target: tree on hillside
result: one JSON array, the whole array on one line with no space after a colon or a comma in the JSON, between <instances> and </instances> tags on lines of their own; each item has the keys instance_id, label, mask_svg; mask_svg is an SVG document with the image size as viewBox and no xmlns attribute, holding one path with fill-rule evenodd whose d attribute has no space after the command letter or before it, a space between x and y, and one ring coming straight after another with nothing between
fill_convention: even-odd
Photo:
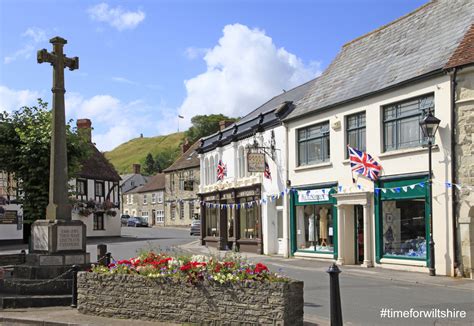
<instances>
[{"instance_id":1,"label":"tree on hillside","mask_svg":"<svg viewBox=\"0 0 474 326\"><path fill-rule=\"evenodd\" d=\"M213 134L219 130L219 121L231 121L233 122L238 120L238 118L230 118L224 115L220 114L214 114L210 115L200 115L194 116L191 120L192 125L185 133L185 137L187 137L192 144L201 138Z\"/></svg>"},{"instance_id":2,"label":"tree on hillside","mask_svg":"<svg viewBox=\"0 0 474 326\"><path fill-rule=\"evenodd\" d=\"M38 106L24 107L10 114L6 112L0 113L0 170L14 175L16 181L23 194L19 201L23 209L24 221L27 225L37 219L44 219L48 202L49 183L50 147L52 112L48 110L46 102L38 98ZM70 179L80 171L81 163L87 159L90 154L90 143L71 126L69 121L66 128L68 171Z\"/></svg>"},{"instance_id":3,"label":"tree on hillside","mask_svg":"<svg viewBox=\"0 0 474 326\"><path fill-rule=\"evenodd\" d=\"M156 170L155 161L151 153L148 153L145 159L144 166L144 171L146 175L152 175L154 174Z\"/></svg>"},{"instance_id":4,"label":"tree on hillside","mask_svg":"<svg viewBox=\"0 0 474 326\"><path fill-rule=\"evenodd\" d=\"M161 150L156 154L155 159L155 167L156 171L161 171L167 168L179 157L180 153L180 149L178 148L169 147Z\"/></svg>"}]
</instances>

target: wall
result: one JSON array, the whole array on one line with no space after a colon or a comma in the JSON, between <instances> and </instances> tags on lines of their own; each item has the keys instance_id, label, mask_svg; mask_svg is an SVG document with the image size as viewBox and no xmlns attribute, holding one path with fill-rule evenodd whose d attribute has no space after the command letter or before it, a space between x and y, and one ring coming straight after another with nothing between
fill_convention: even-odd
<instances>
[{"instance_id":1,"label":"wall","mask_svg":"<svg viewBox=\"0 0 474 326\"><path fill-rule=\"evenodd\" d=\"M72 217L73 220L81 220L86 226L86 237L98 237L121 236L121 226L120 213L119 209L115 209L116 213L116 216L112 216L104 215L104 230L93 230L94 225L93 214L89 215L90 216L85 217L73 212Z\"/></svg>"},{"instance_id":2,"label":"wall","mask_svg":"<svg viewBox=\"0 0 474 326\"><path fill-rule=\"evenodd\" d=\"M437 273L441 275L453 275L453 267L454 249L452 243L452 199L445 187L444 183L451 180L451 151L450 78L447 74L436 78L401 88L313 115L293 121L288 122L289 170L292 187L329 182L337 182L342 186L352 186L352 179L349 161L344 157L347 150L345 139L345 115L366 111L366 141L367 151L379 161L383 167L383 175L389 176L394 175L424 172L428 172L428 152L426 148L419 147L383 153L382 106L403 100L430 93L434 93L435 109L435 116L441 120L435 142L439 146L433 150L433 200L434 240L436 244L436 265ZM330 125L330 161L314 165L297 167L297 128L305 127L328 120ZM367 190L373 191L373 182L361 177L356 181ZM341 124L340 128L333 128L332 124L338 120ZM375 227L371 238L375 240Z\"/></svg>"},{"instance_id":3,"label":"wall","mask_svg":"<svg viewBox=\"0 0 474 326\"><path fill-rule=\"evenodd\" d=\"M243 324L303 325L303 282L295 281L288 283L279 282L271 283L250 282L241 284L223 285L214 282L195 285L175 283L164 280L154 279L132 275L107 275L94 273L80 272L78 276L78 310L82 313L117 318L152 320L163 322L224 325Z\"/></svg>"},{"instance_id":4,"label":"wall","mask_svg":"<svg viewBox=\"0 0 474 326\"><path fill-rule=\"evenodd\" d=\"M456 165L455 170L457 173L456 182L462 185L474 186L474 68L470 67L462 70L458 73L457 78L455 114L455 144ZM473 262L474 256L474 191L464 188L460 191L456 191L456 215L458 226L457 241L458 239L458 261L462 264L459 267L464 276L474 278Z\"/></svg>"}]
</instances>

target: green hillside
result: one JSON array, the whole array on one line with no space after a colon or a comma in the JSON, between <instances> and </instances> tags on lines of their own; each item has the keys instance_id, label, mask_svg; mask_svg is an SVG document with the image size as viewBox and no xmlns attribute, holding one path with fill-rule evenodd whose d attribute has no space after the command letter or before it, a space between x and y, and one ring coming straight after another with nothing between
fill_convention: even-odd
<instances>
[{"instance_id":1,"label":"green hillside","mask_svg":"<svg viewBox=\"0 0 474 326\"><path fill-rule=\"evenodd\" d=\"M176 133L163 136L136 138L120 145L111 151L105 153L106 158L112 163L119 174L132 173L132 163L138 163L143 164L148 153L151 153L154 157L159 153L166 149L172 148L177 150L184 137L184 132Z\"/></svg>"}]
</instances>

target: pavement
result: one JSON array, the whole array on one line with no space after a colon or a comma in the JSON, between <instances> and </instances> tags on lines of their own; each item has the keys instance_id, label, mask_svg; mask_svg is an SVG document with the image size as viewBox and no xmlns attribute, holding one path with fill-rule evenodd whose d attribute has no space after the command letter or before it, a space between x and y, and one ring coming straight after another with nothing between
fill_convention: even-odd
<instances>
[{"instance_id":1,"label":"pavement","mask_svg":"<svg viewBox=\"0 0 474 326\"><path fill-rule=\"evenodd\" d=\"M438 276L431 277L424 273L398 271L379 268L365 268L357 266L342 266L340 277L342 308L345 325L474 325L474 284L473 280ZM241 256L252 261L259 261L268 265L270 269L305 282L304 294L305 298L305 325L329 325L329 278L326 272L331 262L312 259L292 258L284 258L280 256L266 256L242 252ZM130 258L137 252L145 248L158 250L162 249L199 254L224 255L229 253L201 246L196 238L190 237L188 230L171 229L167 230L154 228L144 229L126 228L123 233L127 236L120 238L88 240L88 251L94 250L93 243L107 243L109 249L116 259ZM0 310L0 325L174 325L167 323L115 319L81 314L75 309L67 307L11 309ZM406 310L412 309L453 308L468 311L467 319L453 319L449 320L437 319L381 319L380 314L383 307ZM11 250L17 253L22 247L2 248L0 254L4 254ZM95 257L92 251L90 257Z\"/></svg>"}]
</instances>

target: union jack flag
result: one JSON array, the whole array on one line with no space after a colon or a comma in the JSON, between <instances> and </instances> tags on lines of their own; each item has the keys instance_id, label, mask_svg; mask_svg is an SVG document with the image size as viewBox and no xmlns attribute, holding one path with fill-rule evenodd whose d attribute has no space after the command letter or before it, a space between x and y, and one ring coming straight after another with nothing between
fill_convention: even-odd
<instances>
[{"instance_id":1,"label":"union jack flag","mask_svg":"<svg viewBox=\"0 0 474 326\"><path fill-rule=\"evenodd\" d=\"M222 160L219 160L219 162L217 166L217 180L223 180L226 175L227 175L226 167L227 166L222 163Z\"/></svg>"},{"instance_id":2,"label":"union jack flag","mask_svg":"<svg viewBox=\"0 0 474 326\"><path fill-rule=\"evenodd\" d=\"M265 162L264 177L271 180L271 172L268 164L265 160Z\"/></svg>"},{"instance_id":3,"label":"union jack flag","mask_svg":"<svg viewBox=\"0 0 474 326\"><path fill-rule=\"evenodd\" d=\"M366 177L374 181L378 178L382 167L370 154L358 150L349 146L348 147L349 153L349 157L352 171L356 173L361 174Z\"/></svg>"}]
</instances>

